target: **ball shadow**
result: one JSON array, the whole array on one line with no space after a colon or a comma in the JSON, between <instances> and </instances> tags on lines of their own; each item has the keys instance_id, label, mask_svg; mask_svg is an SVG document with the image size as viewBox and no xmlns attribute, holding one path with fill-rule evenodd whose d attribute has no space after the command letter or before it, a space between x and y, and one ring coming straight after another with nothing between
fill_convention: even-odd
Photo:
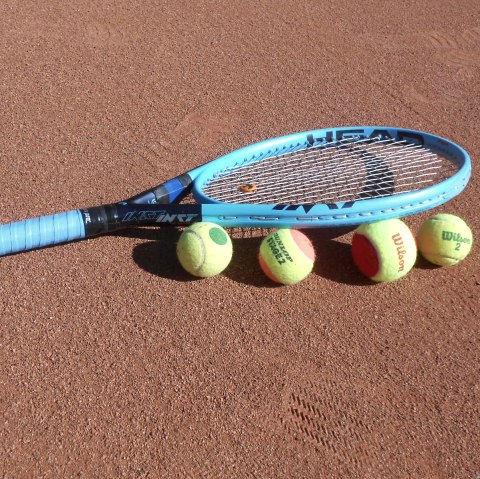
<instances>
[{"instance_id":1,"label":"ball shadow","mask_svg":"<svg viewBox=\"0 0 480 479\"><path fill-rule=\"evenodd\" d=\"M359 272L352 260L350 244L342 243L336 239L353 231L355 227L302 230L311 240L316 252L316 258L313 273L338 283L366 286L371 286L376 284ZM254 238L236 238L232 239L234 247L234 255L231 263L224 274L235 281L253 286L274 288L283 286L276 283L267 278L261 269L258 260L258 253L263 236Z\"/></svg>"},{"instance_id":2,"label":"ball shadow","mask_svg":"<svg viewBox=\"0 0 480 479\"><path fill-rule=\"evenodd\" d=\"M171 228L142 228L123 231L116 234L120 236L147 240L133 249L132 258L139 267L151 274L160 277L184 282L201 280L202 278L193 277L182 268L176 256L176 246L182 230ZM375 284L359 272L352 260L350 244L339 241L336 239L351 232L354 228L334 228L330 229L301 230L311 239L315 249L316 257L313 273L324 278L340 283L353 285L370 286ZM284 286L271 281L261 270L258 260L258 253L263 236L245 237L232 237L233 247L233 257L231 263L221 274L239 283L262 288L278 288ZM432 269L436 267L422 259L421 267Z\"/></svg>"},{"instance_id":3,"label":"ball shadow","mask_svg":"<svg viewBox=\"0 0 480 479\"><path fill-rule=\"evenodd\" d=\"M149 240L134 247L132 254L132 258L139 267L151 274L156 276L183 282L194 281L202 278L196 278L189 274L183 269L178 261L176 254L176 246L181 232L175 228L161 228L157 229L137 229L122 233L122 236Z\"/></svg>"},{"instance_id":4,"label":"ball shadow","mask_svg":"<svg viewBox=\"0 0 480 479\"><path fill-rule=\"evenodd\" d=\"M275 288L283 286L270 280L262 271L258 260L258 254L261 242L263 237L252 237L250 238L232 238L233 248L234 251L232 260L230 264L223 274L234 281L251 286L267 288Z\"/></svg>"},{"instance_id":5,"label":"ball shadow","mask_svg":"<svg viewBox=\"0 0 480 479\"><path fill-rule=\"evenodd\" d=\"M314 245L316 255L316 259L313 272L319 276L339 283L360 286L373 286L375 283L361 273L354 264L352 257L350 242L346 243L325 236L324 232L315 230L311 232L305 232ZM348 233L353 230L347 230L344 234ZM333 238L337 238L341 235L339 235Z\"/></svg>"},{"instance_id":6,"label":"ball shadow","mask_svg":"<svg viewBox=\"0 0 480 479\"><path fill-rule=\"evenodd\" d=\"M414 267L419 269L426 270L436 270L441 268L441 266L437 265L434 264L425 259L420 253L419 254L418 252L416 261Z\"/></svg>"},{"instance_id":7,"label":"ball shadow","mask_svg":"<svg viewBox=\"0 0 480 479\"><path fill-rule=\"evenodd\" d=\"M343 227L320 228L301 230L314 242L324 241L336 239L346 235L354 231L358 226L345 226Z\"/></svg>"}]
</instances>

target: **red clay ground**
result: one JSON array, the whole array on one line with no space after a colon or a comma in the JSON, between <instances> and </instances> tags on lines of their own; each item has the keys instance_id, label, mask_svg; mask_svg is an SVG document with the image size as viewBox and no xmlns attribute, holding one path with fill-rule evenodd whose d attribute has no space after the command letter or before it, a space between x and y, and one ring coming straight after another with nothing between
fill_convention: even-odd
<instances>
[{"instance_id":1,"label":"red clay ground","mask_svg":"<svg viewBox=\"0 0 480 479\"><path fill-rule=\"evenodd\" d=\"M0 259L1 429L0 473L5 478L115 477L322 478L359 477L478 478L480 474L480 344L478 247L462 265L435 270L422 261L404 281L374 286L358 274L351 262L348 234L332 240L311 232L319 256L314 274L296 287L275 287L263 276L255 259L262 232L234 232L235 259L224 275L205 280L190 280L174 259L176 231L141 230ZM473 181L461 196L438 210L462 215L479 237L478 168L480 105L480 4L474 0L413 2L217 1L2 1L0 5L0 215L2 222L119 200L233 149L261 139L322 126L384 124L427 130L458 142L473 154ZM406 219L414 231L427 215Z\"/></svg>"}]
</instances>

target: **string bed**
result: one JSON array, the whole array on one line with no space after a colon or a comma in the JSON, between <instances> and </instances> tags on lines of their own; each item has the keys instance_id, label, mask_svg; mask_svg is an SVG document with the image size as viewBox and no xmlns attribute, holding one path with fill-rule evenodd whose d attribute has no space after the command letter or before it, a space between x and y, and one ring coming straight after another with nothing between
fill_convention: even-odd
<instances>
[{"instance_id":1,"label":"string bed","mask_svg":"<svg viewBox=\"0 0 480 479\"><path fill-rule=\"evenodd\" d=\"M232 203L287 204L327 203L341 201L346 202L375 197L388 196L418 190L432 184L436 184L453 175L458 169L452 162L421 145L399 140L377 138L373 139L351 139L332 142L270 157L233 166L217 173L203 188L204 194L217 201Z\"/></svg>"}]
</instances>

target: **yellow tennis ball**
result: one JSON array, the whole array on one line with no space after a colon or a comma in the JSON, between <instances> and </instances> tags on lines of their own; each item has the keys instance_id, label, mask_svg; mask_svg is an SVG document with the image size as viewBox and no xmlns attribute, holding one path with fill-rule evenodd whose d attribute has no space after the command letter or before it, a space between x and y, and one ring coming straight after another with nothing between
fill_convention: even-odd
<instances>
[{"instance_id":1,"label":"yellow tennis ball","mask_svg":"<svg viewBox=\"0 0 480 479\"><path fill-rule=\"evenodd\" d=\"M463 219L451 214L436 214L424 222L419 229L417 236L417 243L422 256L432 263L440 266L453 265L464 259L470 252L473 242L473 237L472 232Z\"/></svg>"},{"instance_id":2,"label":"yellow tennis ball","mask_svg":"<svg viewBox=\"0 0 480 479\"><path fill-rule=\"evenodd\" d=\"M398 218L381 221L362 225L356 229L352 241L352 253L354 262L358 268L364 275L377 282L387 282L397 280L405 276L412 268L415 263L417 255L417 250L414 236L406 224Z\"/></svg>"},{"instance_id":3,"label":"yellow tennis ball","mask_svg":"<svg viewBox=\"0 0 480 479\"><path fill-rule=\"evenodd\" d=\"M231 260L233 251L231 239L226 231L221 227L213 223L207 222L199 222L192 225L183 231L177 244L177 256L180 263L185 270L191 274L198 277L210 277L221 273L229 264Z\"/></svg>"},{"instance_id":4,"label":"yellow tennis ball","mask_svg":"<svg viewBox=\"0 0 480 479\"><path fill-rule=\"evenodd\" d=\"M306 278L311 272L314 264L315 254L313 246L309 239L300 231L292 229L281 229L271 233L262 240L259 253L259 263L264 273L272 280L278 283L285 284L294 284L299 282Z\"/></svg>"}]
</instances>

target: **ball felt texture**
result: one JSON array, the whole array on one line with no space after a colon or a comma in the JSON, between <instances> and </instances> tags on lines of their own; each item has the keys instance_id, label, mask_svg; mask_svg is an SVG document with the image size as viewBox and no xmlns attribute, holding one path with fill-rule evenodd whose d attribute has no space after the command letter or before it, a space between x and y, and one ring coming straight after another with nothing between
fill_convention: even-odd
<instances>
[{"instance_id":1,"label":"ball felt texture","mask_svg":"<svg viewBox=\"0 0 480 479\"><path fill-rule=\"evenodd\" d=\"M352 253L354 262L359 270L366 276L377 282L387 282L397 280L405 276L412 268L415 263L417 255L417 249L415 239L411 231L405 223L398 219L391 219L362 225L355 230L352 241Z\"/></svg>"},{"instance_id":2,"label":"ball felt texture","mask_svg":"<svg viewBox=\"0 0 480 479\"><path fill-rule=\"evenodd\" d=\"M432 216L421 225L417 234L417 242L418 248L424 258L433 264L441 266L449 265L453 265L464 259L470 252L473 242L473 238L472 231L463 219L451 214L442 213Z\"/></svg>"},{"instance_id":3,"label":"ball felt texture","mask_svg":"<svg viewBox=\"0 0 480 479\"><path fill-rule=\"evenodd\" d=\"M177 256L180 263L187 272L198 277L210 277L221 273L229 264L231 260L233 251L231 239L226 231L221 227L213 223L207 222L198 222L185 229L182 233L177 244Z\"/></svg>"},{"instance_id":4,"label":"ball felt texture","mask_svg":"<svg viewBox=\"0 0 480 479\"><path fill-rule=\"evenodd\" d=\"M259 253L259 263L264 273L273 281L282 284L295 284L306 278L311 272L313 268L315 257L313 245L306 235L297 230L291 229L280 229L271 233L262 240Z\"/></svg>"}]
</instances>

